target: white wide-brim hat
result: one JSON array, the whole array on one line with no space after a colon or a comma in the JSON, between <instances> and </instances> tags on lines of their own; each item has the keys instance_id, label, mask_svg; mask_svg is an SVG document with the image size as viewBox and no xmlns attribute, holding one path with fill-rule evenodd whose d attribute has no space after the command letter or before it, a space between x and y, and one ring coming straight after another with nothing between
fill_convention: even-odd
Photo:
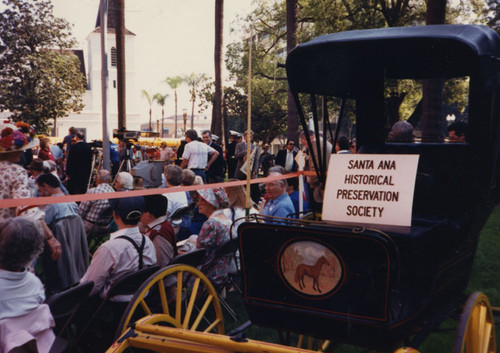
<instances>
[{"instance_id":1,"label":"white wide-brim hat","mask_svg":"<svg viewBox=\"0 0 500 353\"><path fill-rule=\"evenodd\" d=\"M34 137L34 131L28 124L21 122L13 123L9 120L0 121L0 153L9 153L22 151L37 147L39 144L39 140Z\"/></svg>"}]
</instances>

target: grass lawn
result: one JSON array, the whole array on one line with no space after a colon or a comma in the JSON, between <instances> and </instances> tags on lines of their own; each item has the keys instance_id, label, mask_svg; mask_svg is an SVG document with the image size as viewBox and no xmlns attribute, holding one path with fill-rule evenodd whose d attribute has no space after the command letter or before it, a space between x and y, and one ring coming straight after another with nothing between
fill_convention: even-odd
<instances>
[{"instance_id":1,"label":"grass lawn","mask_svg":"<svg viewBox=\"0 0 500 353\"><path fill-rule=\"evenodd\" d=\"M488 221L482 230L474 262L471 279L465 294L468 295L476 291L481 291L487 295L492 306L500 306L500 206L497 206L493 211ZM457 320L449 319L442 323L440 331L432 333L419 348L422 353L436 353L451 352L456 331ZM228 294L228 301L232 307L238 313L238 321L234 322L228 315L225 320L226 332L248 320L245 310L238 295L233 292ZM279 342L278 334L275 330L253 327L245 331L245 335L250 338L271 342ZM351 353L364 351L356 347L342 345L335 348L334 352ZM500 340L500 319L497 318L496 332L497 342Z\"/></svg>"}]
</instances>

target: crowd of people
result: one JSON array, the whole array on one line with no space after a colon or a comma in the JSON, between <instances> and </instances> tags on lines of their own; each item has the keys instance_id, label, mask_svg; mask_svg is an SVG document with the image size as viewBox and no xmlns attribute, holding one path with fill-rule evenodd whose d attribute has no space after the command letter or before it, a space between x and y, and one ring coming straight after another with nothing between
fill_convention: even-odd
<instances>
[{"instance_id":1,"label":"crowd of people","mask_svg":"<svg viewBox=\"0 0 500 353\"><path fill-rule=\"evenodd\" d=\"M162 187L172 189L163 194L93 200L84 198L81 202L54 203L43 206L0 208L0 320L25 315L42 303L46 297L78 282L93 281L94 285L91 295L104 298L111 286L125 274L151 265L166 266L178 255L197 249L205 249L205 257L199 267L215 285L227 278L232 259L228 257L218 257L217 249L235 235L246 213L246 193L243 186L215 187L186 192L181 187L216 182L244 180L249 170L252 180L261 176L278 177L298 170L297 155L299 150L293 140L288 140L276 156L269 152L269 145L258 146L253 143L253 131L248 131L242 136L233 130L225 154L211 131L204 131L199 139L196 130L187 130L179 164L175 162L176 152L164 145L160 147L159 156L164 162ZM118 169L97 171L94 184L90 182L93 152L82 133L72 129L61 145L51 146L48 139L37 140L33 130L25 123L4 123L0 125L0 191L2 199L11 199L75 194L124 193L140 188L129 171ZM250 213L282 218L299 216L299 199L303 198L303 211L314 209L322 200L322 189L316 176L307 176L304 191L299 195L298 178L274 178L261 184L252 184L252 205ZM315 170L316 165L309 156L317 153L314 133L301 132L299 141L306 153L305 170ZM356 153L355 142L341 136L334 147L329 141L318 145L325 146L329 155L334 148L337 153ZM414 138L407 123L396 125L389 134L388 141L399 141ZM140 148L129 151L128 143L120 143L116 154L123 157L128 152L137 161ZM458 126L449 134L457 141L466 133ZM89 248L90 239L101 239L101 245L94 250ZM310 154L306 151L307 139L314 143ZM250 144L250 160L246 160L248 144ZM267 222L276 222L276 218L267 218Z\"/></svg>"}]
</instances>

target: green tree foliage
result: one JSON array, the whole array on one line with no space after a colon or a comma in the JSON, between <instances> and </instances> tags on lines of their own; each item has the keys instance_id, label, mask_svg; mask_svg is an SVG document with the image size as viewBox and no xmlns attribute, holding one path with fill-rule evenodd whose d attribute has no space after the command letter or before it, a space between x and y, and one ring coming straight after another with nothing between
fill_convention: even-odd
<instances>
[{"instance_id":1,"label":"green tree foliage","mask_svg":"<svg viewBox=\"0 0 500 353\"><path fill-rule=\"evenodd\" d=\"M268 141L274 136L285 133L286 125L281 119L286 120L286 79L284 70L276 67L276 63L285 63L286 31L285 0L257 0L258 5L253 13L247 17L243 26L248 29L241 42L229 44L226 51L226 65L236 83L232 93L247 96L248 48L249 27L253 24L252 79L252 112L253 120L271 118L274 125L270 128L271 135L263 134L262 139ZM424 25L427 1L418 0L300 0L298 12L298 42L302 43L320 35L349 30L395 26ZM448 1L446 19L448 23L486 23L488 19L490 24L499 23L500 0L488 0L488 7L483 0L463 0L456 2ZM386 90L386 111L389 117L388 122L410 118L421 97L421 83L400 81L388 83ZM463 91L462 84L452 89L447 89L444 93L445 102L460 112L465 112L466 98L453 96ZM246 115L229 115L229 125L233 128L239 124L232 124L231 119L238 119L242 122L246 121ZM345 108L345 115L350 118L354 118L354 105L348 104ZM329 114L332 119L337 116L337 107L333 107ZM226 102L230 93L226 90ZM230 103L239 99L229 99ZM269 122L264 123L266 130ZM257 131L252 121L252 128ZM307 108L308 102L303 105Z\"/></svg>"},{"instance_id":2,"label":"green tree foliage","mask_svg":"<svg viewBox=\"0 0 500 353\"><path fill-rule=\"evenodd\" d=\"M41 133L48 133L52 120L65 117L72 111L77 112L83 110L82 97L85 90L85 77L80 71L80 63L78 59L69 49L75 44L71 36L69 23L63 19L53 17L52 7L50 0L3 0L4 9L0 16L0 110L10 110L14 115L14 121L23 120L35 126L37 131Z\"/></svg>"},{"instance_id":3,"label":"green tree foliage","mask_svg":"<svg viewBox=\"0 0 500 353\"><path fill-rule=\"evenodd\" d=\"M271 141L276 137L286 132L287 108L286 104L287 94L287 85L283 69L277 67L278 62L284 62L286 50L285 2L262 2L248 20L253 25L252 50L252 112L252 128L255 132L254 140ZM232 78L236 80L235 88L232 92L247 96L248 74L248 64L249 38L245 38L244 42L229 44L226 53L226 64L231 74ZM243 122L245 127L239 131L246 130L247 108L244 115L235 116L228 113L228 123L231 128L238 126ZM237 101L226 96L231 92L226 89L225 93L226 101ZM235 118L241 122L232 122Z\"/></svg>"},{"instance_id":4,"label":"green tree foliage","mask_svg":"<svg viewBox=\"0 0 500 353\"><path fill-rule=\"evenodd\" d=\"M487 22L488 26L489 26L500 34L500 0L487 0Z\"/></svg>"}]
</instances>

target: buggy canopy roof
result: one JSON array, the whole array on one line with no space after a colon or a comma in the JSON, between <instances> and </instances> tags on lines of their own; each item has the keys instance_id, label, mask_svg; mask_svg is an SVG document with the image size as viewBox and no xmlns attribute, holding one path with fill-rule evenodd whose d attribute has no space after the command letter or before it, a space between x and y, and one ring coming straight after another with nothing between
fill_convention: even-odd
<instances>
[{"instance_id":1,"label":"buggy canopy roof","mask_svg":"<svg viewBox=\"0 0 500 353\"><path fill-rule=\"evenodd\" d=\"M498 85L500 78L490 73L500 70L494 66L500 66L500 41L498 35L492 30L484 26L474 25L434 25L415 27L399 27L341 32L318 37L293 49L289 54L286 64L289 83L293 92L325 94L341 97L354 97L368 93L365 88L371 86L370 81L377 82L384 78L445 78L465 76L471 76L477 73L489 80L488 84Z\"/></svg>"}]
</instances>

